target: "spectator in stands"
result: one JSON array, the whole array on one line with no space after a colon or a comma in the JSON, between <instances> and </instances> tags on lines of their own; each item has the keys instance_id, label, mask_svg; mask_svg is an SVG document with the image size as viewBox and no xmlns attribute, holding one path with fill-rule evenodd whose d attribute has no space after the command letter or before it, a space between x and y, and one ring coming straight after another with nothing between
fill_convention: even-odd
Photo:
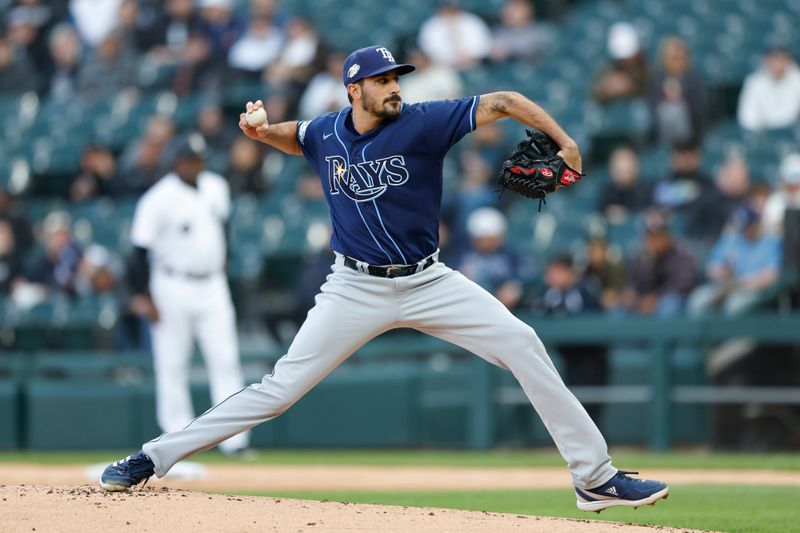
<instances>
[{"instance_id":1,"label":"spectator in stands","mask_svg":"<svg viewBox=\"0 0 800 533\"><path fill-rule=\"evenodd\" d=\"M272 17L265 15L251 17L246 32L231 48L228 57L228 62L231 67L240 72L249 80L258 80L262 71L270 64L277 59L283 44L283 35L281 30L275 23Z\"/></svg>"},{"instance_id":2,"label":"spectator in stands","mask_svg":"<svg viewBox=\"0 0 800 533\"><path fill-rule=\"evenodd\" d=\"M597 286L600 291L600 302L605 310L613 310L618 308L626 279L626 275L621 253L617 249L609 247L607 240L603 237L596 236L589 239L586 249L586 261L585 280Z\"/></svg>"},{"instance_id":3,"label":"spectator in stands","mask_svg":"<svg viewBox=\"0 0 800 533\"><path fill-rule=\"evenodd\" d=\"M16 245L14 233L13 229L9 221L0 219L0 295L5 296L11 293L12 286L17 277L21 275L22 271L22 259L21 254Z\"/></svg>"},{"instance_id":4,"label":"spectator in stands","mask_svg":"<svg viewBox=\"0 0 800 533\"><path fill-rule=\"evenodd\" d=\"M740 205L745 202L750 188L749 168L745 160L739 155L731 152L716 173L715 187L703 194L689 212L686 226L687 234L696 240L703 241L709 245L716 241L731 216Z\"/></svg>"},{"instance_id":5,"label":"spectator in stands","mask_svg":"<svg viewBox=\"0 0 800 533\"><path fill-rule=\"evenodd\" d=\"M533 4L527 0L507 0L501 12L500 24L494 28L491 59L495 61L521 60L528 61L535 61L540 59L548 53L555 38L554 32L549 28L535 20L535 10Z\"/></svg>"},{"instance_id":6,"label":"spectator in stands","mask_svg":"<svg viewBox=\"0 0 800 533\"><path fill-rule=\"evenodd\" d=\"M266 16L272 18L280 28L284 27L286 23L286 18L279 10L279 0L250 0L249 3L250 12L252 17Z\"/></svg>"},{"instance_id":7,"label":"spectator in stands","mask_svg":"<svg viewBox=\"0 0 800 533\"><path fill-rule=\"evenodd\" d=\"M147 34L152 43L147 47L152 60L159 64L175 64L178 60L191 35L199 33L201 22L199 14L195 11L192 0L167 0L163 8L163 13L155 13L157 20Z\"/></svg>"},{"instance_id":8,"label":"spectator in stands","mask_svg":"<svg viewBox=\"0 0 800 533\"><path fill-rule=\"evenodd\" d=\"M121 21L124 38L127 43L135 42L137 51L142 51L140 65L140 79L143 86L156 89L170 89L175 83L176 70L195 49L187 49L187 44L198 40L191 41L189 37L200 34L201 19L193 5L193 0L168 0L164 2L139 2L137 19L126 26L124 20ZM185 89L193 80L192 76L188 76L184 67L181 89Z\"/></svg>"},{"instance_id":9,"label":"spectator in stands","mask_svg":"<svg viewBox=\"0 0 800 533\"><path fill-rule=\"evenodd\" d=\"M117 167L115 158L107 147L90 143L84 149L80 160L81 171L73 180L69 188L70 201L79 202L102 196L112 196L116 185L114 182L117 175Z\"/></svg>"},{"instance_id":10,"label":"spectator in stands","mask_svg":"<svg viewBox=\"0 0 800 533\"><path fill-rule=\"evenodd\" d=\"M77 84L81 58L81 44L78 36L73 27L63 22L52 29L48 40L52 62L47 88L48 97L59 102L68 102L78 95Z\"/></svg>"},{"instance_id":11,"label":"spectator in stands","mask_svg":"<svg viewBox=\"0 0 800 533\"><path fill-rule=\"evenodd\" d=\"M166 23L166 14L160 1L123 0L119 10L117 28L120 33L125 47L139 54L145 54L155 47L163 43L163 35Z\"/></svg>"},{"instance_id":12,"label":"spectator in stands","mask_svg":"<svg viewBox=\"0 0 800 533\"><path fill-rule=\"evenodd\" d=\"M113 293L117 287L122 271L122 265L121 260L104 247L94 244L87 247L82 256L79 264L75 284L76 293L83 296Z\"/></svg>"},{"instance_id":13,"label":"spectator in stands","mask_svg":"<svg viewBox=\"0 0 800 533\"><path fill-rule=\"evenodd\" d=\"M132 140L127 145L119 158L119 165L122 173L127 172L129 168L135 166L141 144L149 142L159 146L159 163L166 168L172 165L176 147L177 141L175 137L176 133L176 126L173 120L166 116L157 114L148 118L146 123L145 130L141 136Z\"/></svg>"},{"instance_id":14,"label":"spectator in stands","mask_svg":"<svg viewBox=\"0 0 800 533\"><path fill-rule=\"evenodd\" d=\"M139 48L138 42L139 6L139 0L123 0L119 8L117 24L115 28L119 33L124 47L131 50L135 50L137 53L146 51Z\"/></svg>"},{"instance_id":15,"label":"spectator in stands","mask_svg":"<svg viewBox=\"0 0 800 533\"><path fill-rule=\"evenodd\" d=\"M547 315L555 317L568 317L602 312L597 287L581 278L574 265L572 256L568 254L558 254L549 259L544 278L546 285L546 289L537 307ZM566 383L572 386L595 386L606 385L608 381L607 346L602 345L572 345L565 343L555 347L556 351L562 355L566 367L564 375ZM584 406L594 422L599 423L602 415L602 405L595 403Z\"/></svg>"},{"instance_id":16,"label":"spectator in stands","mask_svg":"<svg viewBox=\"0 0 800 533\"><path fill-rule=\"evenodd\" d=\"M82 254L81 248L73 239L71 228L71 220L67 212L53 211L43 221L43 235L44 255L38 259L24 275L26 280L51 292L56 291L65 292L69 294L73 293L78 269Z\"/></svg>"},{"instance_id":17,"label":"spectator in stands","mask_svg":"<svg viewBox=\"0 0 800 533\"><path fill-rule=\"evenodd\" d=\"M593 98L602 105L613 101L644 97L647 91L648 79L648 68L645 56L641 51L638 33L632 24L625 22L619 22L612 25L609 31L607 47L611 61L603 70L595 81L592 92Z\"/></svg>"},{"instance_id":18,"label":"spectator in stands","mask_svg":"<svg viewBox=\"0 0 800 533\"><path fill-rule=\"evenodd\" d=\"M496 122L484 125L476 129L472 135L466 141L465 149L475 152L492 167L499 168L508 155L508 148L502 128Z\"/></svg>"},{"instance_id":19,"label":"spectator in stands","mask_svg":"<svg viewBox=\"0 0 800 533\"><path fill-rule=\"evenodd\" d=\"M198 31L188 35L184 46L178 49L178 56L172 84L173 91L180 96L186 95L194 91L217 92L222 84L223 73L214 63L211 53L211 43L203 33Z\"/></svg>"},{"instance_id":20,"label":"spectator in stands","mask_svg":"<svg viewBox=\"0 0 800 533\"><path fill-rule=\"evenodd\" d=\"M137 196L142 194L154 184L163 174L164 165L161 163L164 146L157 141L150 137L145 137L138 144L134 160L121 168L114 189L114 194L118 196Z\"/></svg>"},{"instance_id":21,"label":"spectator in stands","mask_svg":"<svg viewBox=\"0 0 800 533\"><path fill-rule=\"evenodd\" d=\"M745 129L757 131L790 127L796 123L800 117L800 70L791 55L788 49L782 46L777 46L769 49L764 55L761 67L746 77L739 99L738 114L738 123Z\"/></svg>"},{"instance_id":22,"label":"spectator in stands","mask_svg":"<svg viewBox=\"0 0 800 533\"><path fill-rule=\"evenodd\" d=\"M241 137L233 128L231 122L225 118L223 110L217 102L207 102L202 107L197 116L197 130L205 140L207 148L207 163L212 170L220 172L224 168L217 168L221 162L226 163L229 149L234 139Z\"/></svg>"},{"instance_id":23,"label":"spectator in stands","mask_svg":"<svg viewBox=\"0 0 800 533\"><path fill-rule=\"evenodd\" d=\"M325 53L324 46L312 22L302 18L294 18L288 24L284 43L279 55L274 63L269 65L267 71L267 80L271 83L279 86L291 83L304 84L324 65Z\"/></svg>"},{"instance_id":24,"label":"spectator in stands","mask_svg":"<svg viewBox=\"0 0 800 533\"><path fill-rule=\"evenodd\" d=\"M691 57L686 43L679 37L671 36L663 39L660 45L660 67L653 77L649 90L649 100L655 137L659 142L670 145L684 143L698 143L702 138L707 112L708 102L706 86L700 74L692 68Z\"/></svg>"},{"instance_id":25,"label":"spectator in stands","mask_svg":"<svg viewBox=\"0 0 800 533\"><path fill-rule=\"evenodd\" d=\"M90 58L82 63L78 76L78 85L81 96L91 99L96 99L113 97L122 91L136 86L137 64L135 56L131 51L124 48L120 33L115 30L106 35L93 51Z\"/></svg>"},{"instance_id":26,"label":"spectator in stands","mask_svg":"<svg viewBox=\"0 0 800 533\"><path fill-rule=\"evenodd\" d=\"M480 126L467 141L463 151L458 155L458 179L454 185L457 189L451 204L444 208L455 218L449 219L454 244L465 244L466 238L463 231L466 226L466 218L477 208L488 206L495 206L512 201L511 195L506 195L502 198L498 195L496 181L497 169L507 154L507 148L503 142L503 133L496 123Z\"/></svg>"},{"instance_id":27,"label":"spectator in stands","mask_svg":"<svg viewBox=\"0 0 800 533\"><path fill-rule=\"evenodd\" d=\"M224 174L228 181L232 194L239 194L246 193L259 194L264 192L268 189L269 183L266 174L263 169L263 152L260 143L255 143L243 136L236 136L230 148L229 165Z\"/></svg>"},{"instance_id":28,"label":"spectator in stands","mask_svg":"<svg viewBox=\"0 0 800 533\"><path fill-rule=\"evenodd\" d=\"M602 190L599 209L613 225L624 222L629 216L634 216L642 210L649 206L651 195L649 184L640 182L638 157L631 147L625 146L614 148L609 158L609 173L611 177L611 183Z\"/></svg>"},{"instance_id":29,"label":"spectator in stands","mask_svg":"<svg viewBox=\"0 0 800 533\"><path fill-rule=\"evenodd\" d=\"M325 69L314 76L304 90L299 103L299 118L310 120L322 114L332 111L337 111L348 104L347 94L341 87L342 67L345 57L342 53L331 53L327 59ZM405 102L406 85L404 80L403 90Z\"/></svg>"},{"instance_id":30,"label":"spectator in stands","mask_svg":"<svg viewBox=\"0 0 800 533\"><path fill-rule=\"evenodd\" d=\"M0 186L0 221L6 221L12 228L15 246L21 253L25 253L33 246L34 238L30 222L23 208L9 191Z\"/></svg>"},{"instance_id":31,"label":"spectator in stands","mask_svg":"<svg viewBox=\"0 0 800 533\"><path fill-rule=\"evenodd\" d=\"M404 102L415 103L432 100L460 98L463 94L463 83L457 71L451 66L441 63L433 63L425 53L418 49L414 49L409 52L407 62L416 66L416 70L403 78L402 85L402 97Z\"/></svg>"},{"instance_id":32,"label":"spectator in stands","mask_svg":"<svg viewBox=\"0 0 800 533\"><path fill-rule=\"evenodd\" d=\"M201 31L205 36L210 44L211 59L216 64L220 65L226 63L229 53L236 42L244 35L246 27L242 20L236 15L233 9L233 0L199 0L198 4L201 9Z\"/></svg>"},{"instance_id":33,"label":"spectator in stands","mask_svg":"<svg viewBox=\"0 0 800 533\"><path fill-rule=\"evenodd\" d=\"M458 212L461 216L461 224L465 222L464 217L477 208L485 206L495 206L499 204L496 181L496 167L477 150L467 149L460 154L458 159L460 171L457 184L458 192L455 200Z\"/></svg>"},{"instance_id":34,"label":"spectator in stands","mask_svg":"<svg viewBox=\"0 0 800 533\"><path fill-rule=\"evenodd\" d=\"M51 67L51 61L48 49L47 37L52 20L52 13L50 7L43 4L41 0L26 0L11 8L8 12L7 22L8 30L8 37L15 47L26 54L39 78L37 82L37 89L45 89L47 82L47 73Z\"/></svg>"},{"instance_id":35,"label":"spectator in stands","mask_svg":"<svg viewBox=\"0 0 800 533\"><path fill-rule=\"evenodd\" d=\"M506 220L501 212L493 208L486 207L475 210L468 218L467 228L471 241L471 250L466 253L459 267L460 272L492 294L508 308L512 310L516 308L522 295L523 274L519 258L511 249L505 246L506 230Z\"/></svg>"},{"instance_id":36,"label":"spectator in stands","mask_svg":"<svg viewBox=\"0 0 800 533\"><path fill-rule=\"evenodd\" d=\"M472 13L464 11L452 0L445 0L440 3L438 12L424 22L420 28L418 42L420 49L435 63L440 63L452 66L459 69L466 69L488 57L492 49L492 37L490 28L481 18Z\"/></svg>"},{"instance_id":37,"label":"spectator in stands","mask_svg":"<svg viewBox=\"0 0 800 533\"><path fill-rule=\"evenodd\" d=\"M119 11L123 0L70 0L69 10L70 16L83 42L92 47L98 47L117 26L119 22Z\"/></svg>"},{"instance_id":38,"label":"spectator in stands","mask_svg":"<svg viewBox=\"0 0 800 533\"><path fill-rule=\"evenodd\" d=\"M766 211L765 210L767 203L773 193L773 189L766 182L760 181L752 185L749 190L746 197L746 203L752 207L763 217Z\"/></svg>"},{"instance_id":39,"label":"spectator in stands","mask_svg":"<svg viewBox=\"0 0 800 533\"><path fill-rule=\"evenodd\" d=\"M646 234L643 248L630 262L627 269L628 276L627 285L621 297L622 308L641 315L674 316L683 310L687 296L697 283L697 269L695 260L687 246L673 236L662 215L656 212L650 212L645 215Z\"/></svg>"},{"instance_id":40,"label":"spectator in stands","mask_svg":"<svg viewBox=\"0 0 800 533\"><path fill-rule=\"evenodd\" d=\"M763 291L773 285L778 278L781 262L781 243L778 237L763 231L760 216L752 207L745 205L736 214L733 231L727 232L722 236L711 251L706 269L707 283L695 289L690 298L688 308L691 315L700 315L716 309L722 309L726 315L738 315L750 310L757 302Z\"/></svg>"},{"instance_id":41,"label":"spectator in stands","mask_svg":"<svg viewBox=\"0 0 800 533\"><path fill-rule=\"evenodd\" d=\"M38 89L35 73L25 53L16 53L13 44L6 38L0 38L0 94L15 93L21 93Z\"/></svg>"},{"instance_id":42,"label":"spectator in stands","mask_svg":"<svg viewBox=\"0 0 800 533\"><path fill-rule=\"evenodd\" d=\"M311 21L301 18L295 18L289 21L285 34L285 41L277 60L268 66L264 74L265 81L284 92L287 98L289 109L293 110L297 108L302 91L314 75L325 68L326 57L328 52L325 45Z\"/></svg>"},{"instance_id":43,"label":"spectator in stands","mask_svg":"<svg viewBox=\"0 0 800 533\"><path fill-rule=\"evenodd\" d=\"M656 183L653 189L652 205L668 210L688 209L695 205L702 195L710 193L712 186L711 180L701 167L701 154L698 146L692 143L675 145L672 150L671 165L671 172Z\"/></svg>"},{"instance_id":44,"label":"spectator in stands","mask_svg":"<svg viewBox=\"0 0 800 533\"><path fill-rule=\"evenodd\" d=\"M408 53L407 61L418 68L409 75L403 77L403 101L412 104L434 100L445 100L462 97L464 91L464 84L455 67L441 63L434 63L421 49L415 48Z\"/></svg>"},{"instance_id":45,"label":"spectator in stands","mask_svg":"<svg viewBox=\"0 0 800 533\"><path fill-rule=\"evenodd\" d=\"M800 209L800 153L794 153L785 156L781 163L779 171L780 177L780 188L770 195L764 207L763 214L765 229L771 233L779 235L783 233L784 227L784 214L787 209Z\"/></svg>"}]
</instances>

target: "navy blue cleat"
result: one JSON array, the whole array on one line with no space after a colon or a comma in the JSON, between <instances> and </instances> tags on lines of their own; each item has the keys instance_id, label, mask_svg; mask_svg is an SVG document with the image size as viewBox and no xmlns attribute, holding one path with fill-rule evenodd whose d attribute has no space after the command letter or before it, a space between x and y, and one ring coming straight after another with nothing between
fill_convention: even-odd
<instances>
[{"instance_id":1,"label":"navy blue cleat","mask_svg":"<svg viewBox=\"0 0 800 533\"><path fill-rule=\"evenodd\" d=\"M154 473L154 464L141 450L136 453L112 464L106 467L101 476L100 482L100 486L107 491L124 491L150 478Z\"/></svg>"},{"instance_id":2,"label":"navy blue cleat","mask_svg":"<svg viewBox=\"0 0 800 533\"><path fill-rule=\"evenodd\" d=\"M654 505L657 500L668 498L669 490L667 485L660 481L630 478L628 474L639 474L636 472L618 471L608 482L596 488L590 489L575 489L577 497L577 506L579 510L599 512L610 507L624 506L636 508L643 505Z\"/></svg>"}]
</instances>

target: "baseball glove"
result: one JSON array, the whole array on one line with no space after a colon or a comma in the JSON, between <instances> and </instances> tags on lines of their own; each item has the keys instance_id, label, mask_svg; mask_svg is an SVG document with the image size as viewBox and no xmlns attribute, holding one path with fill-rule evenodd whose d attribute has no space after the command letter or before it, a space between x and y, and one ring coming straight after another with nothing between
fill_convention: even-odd
<instances>
[{"instance_id":1,"label":"baseball glove","mask_svg":"<svg viewBox=\"0 0 800 533\"><path fill-rule=\"evenodd\" d=\"M584 175L571 168L557 153L561 149L547 134L538 130L526 130L529 139L521 141L514 152L503 163L498 180L502 190L509 189L526 197L539 200L539 210L545 201L546 195L555 191L559 185L566 187L578 181Z\"/></svg>"}]
</instances>

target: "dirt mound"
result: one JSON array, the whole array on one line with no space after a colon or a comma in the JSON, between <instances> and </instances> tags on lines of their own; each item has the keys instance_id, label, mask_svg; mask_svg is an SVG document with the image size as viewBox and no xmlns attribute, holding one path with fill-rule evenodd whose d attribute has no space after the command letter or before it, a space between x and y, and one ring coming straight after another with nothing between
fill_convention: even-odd
<instances>
[{"instance_id":1,"label":"dirt mound","mask_svg":"<svg viewBox=\"0 0 800 533\"><path fill-rule=\"evenodd\" d=\"M471 533L539 532L646 533L680 531L675 529L627 525L612 522L584 521L492 513L423 508L415 508L222 495L161 488L148 488L127 493L106 493L97 487L84 485L70 487L56 486L0 485L0 523L4 532L62 532L109 531L195 533L203 531L304 533L321 532L448 532Z\"/></svg>"}]
</instances>

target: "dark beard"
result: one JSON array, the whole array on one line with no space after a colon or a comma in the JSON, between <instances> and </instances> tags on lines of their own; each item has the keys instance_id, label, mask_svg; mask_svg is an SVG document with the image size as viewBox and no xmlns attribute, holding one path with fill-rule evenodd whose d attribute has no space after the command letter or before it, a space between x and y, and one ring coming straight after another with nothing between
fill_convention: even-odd
<instances>
[{"instance_id":1,"label":"dark beard","mask_svg":"<svg viewBox=\"0 0 800 533\"><path fill-rule=\"evenodd\" d=\"M394 118L400 114L402 108L402 101L398 96L397 99L389 99L384 101L384 104L379 107L374 99L365 98L362 102L362 109L367 112L383 119ZM386 107L386 104L394 101L400 103L401 105L396 108Z\"/></svg>"}]
</instances>

